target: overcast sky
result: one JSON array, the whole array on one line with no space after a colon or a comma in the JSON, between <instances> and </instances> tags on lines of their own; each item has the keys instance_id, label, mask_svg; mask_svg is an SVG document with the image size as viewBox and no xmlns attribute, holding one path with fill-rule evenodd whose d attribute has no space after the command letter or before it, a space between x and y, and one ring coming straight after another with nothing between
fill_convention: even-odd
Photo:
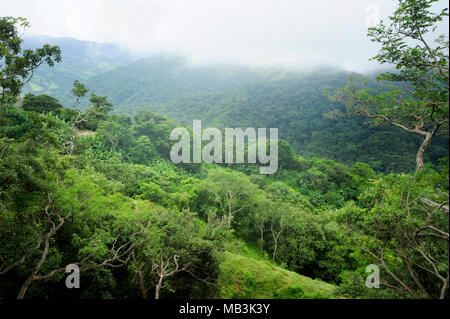
<instances>
[{"instance_id":1,"label":"overcast sky","mask_svg":"<svg viewBox=\"0 0 450 319\"><path fill-rule=\"evenodd\" d=\"M16 0L12 1L0 0L0 16L22 16L28 18L33 26L27 32L31 34L72 37L77 39L103 42L120 42L136 52L170 52L186 54L196 63L227 62L260 65L286 65L299 66L332 65L355 71L366 71L375 67L375 63L367 60L377 52L377 46L366 38L367 25L379 19L384 19L391 14L395 5L395 0L154 0ZM441 0L437 7L448 7L448 0ZM448 29L448 19L440 31Z\"/></svg>"}]
</instances>

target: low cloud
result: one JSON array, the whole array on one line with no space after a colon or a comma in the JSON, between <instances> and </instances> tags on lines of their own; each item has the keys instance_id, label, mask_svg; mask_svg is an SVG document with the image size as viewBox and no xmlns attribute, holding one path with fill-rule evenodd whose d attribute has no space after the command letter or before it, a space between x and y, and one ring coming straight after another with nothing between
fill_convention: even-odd
<instances>
[{"instance_id":1,"label":"low cloud","mask_svg":"<svg viewBox=\"0 0 450 319\"><path fill-rule=\"evenodd\" d=\"M5 3L0 7L0 15L24 16L29 19L32 25L30 33L72 37L79 39L103 42L120 42L132 50L143 54L161 52L185 54L195 63L229 62L256 65L278 65L302 67L320 65L331 65L355 71L365 71L375 67L376 63L367 61L377 52L377 46L366 37L367 25L374 17L384 19L392 13L396 0L345 0L341 1L329 0L310 1L284 0L192 0L188 1L172 0L145 1L141 0L64 0L18 0ZM441 1L437 6L441 8L448 5L447 1ZM448 21L445 22L441 32L448 29Z\"/></svg>"}]
</instances>

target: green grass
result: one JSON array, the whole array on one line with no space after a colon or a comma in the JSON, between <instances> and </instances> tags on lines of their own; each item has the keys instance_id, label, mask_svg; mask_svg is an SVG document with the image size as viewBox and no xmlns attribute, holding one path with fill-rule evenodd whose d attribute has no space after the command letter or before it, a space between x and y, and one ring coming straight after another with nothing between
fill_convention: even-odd
<instances>
[{"instance_id":1,"label":"green grass","mask_svg":"<svg viewBox=\"0 0 450 319\"><path fill-rule=\"evenodd\" d=\"M236 298L263 299L277 298L286 299L327 298L332 298L332 296L335 286L318 280L313 279L285 269L272 263L268 256L262 257L259 255L258 250L244 243L234 242L231 251L225 252L220 266L221 274L219 281L220 285L220 293L219 298L232 299Z\"/></svg>"}]
</instances>

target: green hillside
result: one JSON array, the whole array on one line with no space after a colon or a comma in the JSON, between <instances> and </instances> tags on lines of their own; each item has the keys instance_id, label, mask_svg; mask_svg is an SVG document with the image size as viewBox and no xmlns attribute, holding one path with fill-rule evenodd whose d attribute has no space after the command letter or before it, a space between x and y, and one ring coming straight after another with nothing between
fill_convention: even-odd
<instances>
[{"instance_id":1,"label":"green hillside","mask_svg":"<svg viewBox=\"0 0 450 319\"><path fill-rule=\"evenodd\" d=\"M114 112L133 114L139 111L148 110L168 117L187 126L191 126L194 119L201 119L206 127L275 127L279 129L280 136L291 144L297 154L307 157L326 157L350 165L357 162L369 163L378 172L409 172L415 169L414 155L420 143L420 138L388 125L374 127L367 119L354 116L338 116L346 111L343 105L331 102L323 95L323 91L344 86L352 74L330 68L321 68L307 72L274 68L254 68L232 65L190 66L184 58L177 56L158 55L115 68L113 66L125 62L112 59L101 68L96 60L81 60L70 55L67 60L53 69L45 68L37 73L28 87L34 94L49 94L58 98L66 106L74 105L74 99L70 90L73 79L81 79L94 94L107 96L114 105ZM448 155L448 136L436 139L426 154L428 162L437 163L438 159ZM80 103L81 108L88 108L89 102L83 98Z\"/></svg>"},{"instance_id":2,"label":"green hillside","mask_svg":"<svg viewBox=\"0 0 450 319\"><path fill-rule=\"evenodd\" d=\"M145 84L125 74L129 67L122 67L123 76L119 76L116 70L94 78L104 87L122 87L114 93L110 90L101 90L104 94L111 93L113 97L129 87L143 87L126 100L118 101L117 112L133 113L140 110L147 110L164 115L187 126L192 126L193 119L201 119L204 127L255 127L278 128L280 137L292 144L296 153L306 157L326 157L350 165L357 162L369 163L376 171L387 172L412 171L415 166L414 155L420 143L421 138L388 125L372 126L373 122L359 116L344 116L345 110L343 105L331 102L322 94L324 90L345 86L351 74L330 69L319 69L312 72L299 72L277 69L255 72L254 77L260 79L240 84L218 92L219 87L210 88L208 94L197 94L179 97L181 90L176 89L178 84L166 85L164 79L155 87L164 86L166 90L160 90L150 98L145 93ZM434 163L440 158L448 154L448 138L444 137L436 140L427 153L427 160ZM125 86L111 81L128 78ZM173 99L166 103L154 103L162 99ZM136 68L143 61L139 61L132 68ZM96 89L97 83L88 82ZM134 81L140 83L133 86ZM171 95L170 87L174 88ZM141 98L136 100L135 95ZM384 144L389 140L389 145Z\"/></svg>"},{"instance_id":3,"label":"green hillside","mask_svg":"<svg viewBox=\"0 0 450 319\"><path fill-rule=\"evenodd\" d=\"M262 257L258 254L257 250L247 244L240 242L235 243L239 249L234 248L231 252L226 252L220 265L221 272L221 276L218 281L220 286L220 292L218 297L227 299L231 298L258 299L262 299L266 298L270 299L279 298L285 299L322 298L328 298L332 297L336 286L298 274L276 265L270 259Z\"/></svg>"},{"instance_id":4,"label":"green hillside","mask_svg":"<svg viewBox=\"0 0 450 319\"><path fill-rule=\"evenodd\" d=\"M205 94L209 92L216 92L258 78L258 74L253 72L249 68L230 65L198 66L190 66L184 58L179 56L156 55L152 57L139 60L128 65L95 76L86 81L86 85L96 91L100 95L107 95L116 106L116 111L132 114L146 106L170 102L175 99L197 94Z\"/></svg>"},{"instance_id":5,"label":"green hillside","mask_svg":"<svg viewBox=\"0 0 450 319\"><path fill-rule=\"evenodd\" d=\"M344 105L330 102L323 94L323 90L332 90L344 86L351 75L362 76L326 67L319 68L306 72L276 68L264 68L228 65L193 66L182 56L156 55L129 63L131 58L122 56L119 49L103 44L96 44L96 50L89 49L95 44L66 39L62 41L68 52L63 57L63 62L54 68L42 67L24 89L35 94L48 94L57 98L67 107L72 107L75 101L71 91L71 84L76 79L84 82L90 93L105 96L114 104L114 112L132 114L146 109L191 127L193 119L201 119L206 127L274 127L279 129L280 136L291 144L297 154L307 157L326 157L350 165L357 162L366 162L379 172L411 172L415 166L414 155L420 143L420 137L387 125L374 127L366 118L342 115L345 111ZM448 155L448 137L437 138L426 154L428 161L436 164L439 158ZM88 99L82 99L79 106L85 110L89 105ZM98 58L105 51L110 53L103 59ZM385 145L384 141L389 141L389 145Z\"/></svg>"}]
</instances>

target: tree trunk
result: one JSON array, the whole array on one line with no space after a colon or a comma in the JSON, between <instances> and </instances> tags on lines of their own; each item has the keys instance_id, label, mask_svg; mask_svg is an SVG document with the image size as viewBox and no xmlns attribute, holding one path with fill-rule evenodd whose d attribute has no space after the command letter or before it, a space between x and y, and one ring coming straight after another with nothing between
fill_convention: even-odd
<instances>
[{"instance_id":1,"label":"tree trunk","mask_svg":"<svg viewBox=\"0 0 450 319\"><path fill-rule=\"evenodd\" d=\"M147 290L145 286L144 279L144 274L142 270L138 270L138 272L139 284L142 296L145 300L147 297Z\"/></svg>"},{"instance_id":2,"label":"tree trunk","mask_svg":"<svg viewBox=\"0 0 450 319\"><path fill-rule=\"evenodd\" d=\"M34 274L31 274L26 280L24 284L22 286L17 297L17 299L23 299L31 283L33 282L34 278Z\"/></svg>"},{"instance_id":3,"label":"tree trunk","mask_svg":"<svg viewBox=\"0 0 450 319\"><path fill-rule=\"evenodd\" d=\"M275 233L273 226L273 223L271 226L271 230L274 242L274 246L273 257L273 261L275 261L277 249L279 236L280 236L283 230L282 226L280 223L280 228L279 232Z\"/></svg>"},{"instance_id":4,"label":"tree trunk","mask_svg":"<svg viewBox=\"0 0 450 319\"><path fill-rule=\"evenodd\" d=\"M416 155L416 170L422 170L424 166L424 156L426 151L431 143L431 142L433 135L432 133L427 133Z\"/></svg>"},{"instance_id":5,"label":"tree trunk","mask_svg":"<svg viewBox=\"0 0 450 319\"><path fill-rule=\"evenodd\" d=\"M272 260L275 261L277 249L278 243L278 238L281 232L281 230L279 233L275 235L273 228L272 226L271 229L274 241L274 248Z\"/></svg>"},{"instance_id":6,"label":"tree trunk","mask_svg":"<svg viewBox=\"0 0 450 319\"><path fill-rule=\"evenodd\" d=\"M408 286L393 273L387 266L384 260L382 258L381 260L381 264L383 268L387 271L389 275L401 285L411 297L415 299L419 299L417 295L414 291L413 289L412 289Z\"/></svg>"},{"instance_id":7,"label":"tree trunk","mask_svg":"<svg viewBox=\"0 0 450 319\"><path fill-rule=\"evenodd\" d=\"M33 281L35 281L37 274L41 268L47 257L50 245L50 238L55 234L57 229L61 227L65 220L62 220L58 226L57 228L53 227L47 235L46 234L45 240L45 244L43 252L40 259L32 273L29 275L25 282L22 286L17 297L17 299L23 299L30 285Z\"/></svg>"},{"instance_id":8,"label":"tree trunk","mask_svg":"<svg viewBox=\"0 0 450 319\"><path fill-rule=\"evenodd\" d=\"M404 258L404 260L407 266L409 272L413 280L422 293L424 294L426 298L432 298L430 294L427 291L417 276L410 262Z\"/></svg>"},{"instance_id":9,"label":"tree trunk","mask_svg":"<svg viewBox=\"0 0 450 319\"><path fill-rule=\"evenodd\" d=\"M275 260L277 249L277 240L275 240L274 245L274 249L273 256L272 260L273 259L274 262Z\"/></svg>"},{"instance_id":10,"label":"tree trunk","mask_svg":"<svg viewBox=\"0 0 450 319\"><path fill-rule=\"evenodd\" d=\"M261 238L260 247L260 256L263 256L263 250L264 242L264 238L263 229L260 229L260 236L261 234L260 240Z\"/></svg>"},{"instance_id":11,"label":"tree trunk","mask_svg":"<svg viewBox=\"0 0 450 319\"><path fill-rule=\"evenodd\" d=\"M228 212L227 225L230 226L231 226L232 220L232 208L230 203L228 206Z\"/></svg>"},{"instance_id":12,"label":"tree trunk","mask_svg":"<svg viewBox=\"0 0 450 319\"><path fill-rule=\"evenodd\" d=\"M155 289L155 299L159 299L159 296L160 290L162 286L163 278L164 276L162 275L161 274L157 285Z\"/></svg>"},{"instance_id":13,"label":"tree trunk","mask_svg":"<svg viewBox=\"0 0 450 319\"><path fill-rule=\"evenodd\" d=\"M445 299L446 292L448 285L448 280L446 279L442 280L444 281L443 285L441 289L440 299Z\"/></svg>"},{"instance_id":14,"label":"tree trunk","mask_svg":"<svg viewBox=\"0 0 450 319\"><path fill-rule=\"evenodd\" d=\"M260 235L260 240L259 238L258 242L260 249L260 256L263 256L264 240L264 225L262 225L258 224L258 228Z\"/></svg>"}]
</instances>

